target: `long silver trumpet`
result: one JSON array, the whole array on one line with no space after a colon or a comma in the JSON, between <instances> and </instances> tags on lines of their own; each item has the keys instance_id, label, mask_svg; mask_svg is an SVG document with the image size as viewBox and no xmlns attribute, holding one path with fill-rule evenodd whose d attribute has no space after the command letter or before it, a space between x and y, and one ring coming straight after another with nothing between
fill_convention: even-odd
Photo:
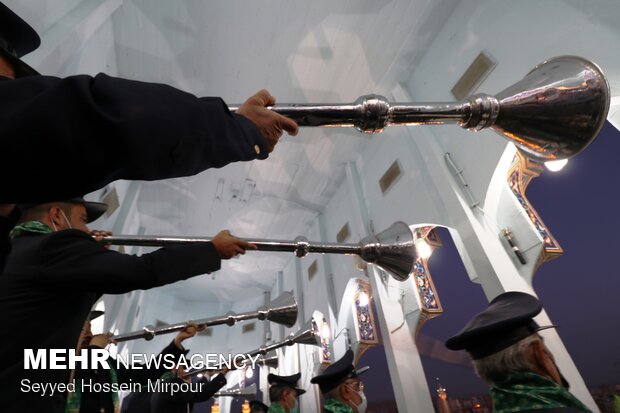
<instances>
[{"instance_id":1,"label":"long silver trumpet","mask_svg":"<svg viewBox=\"0 0 620 413\"><path fill-rule=\"evenodd\" d=\"M351 255L358 255L365 261L373 264L387 272L399 281L405 281L413 270L417 256L414 241L414 235L408 225L400 221L393 224L387 229L375 235L366 237L356 244L322 243L310 242L304 237L298 237L293 241L268 240L260 239L243 239L255 245L259 251L294 252L297 257L303 257L310 253L329 253ZM136 236L130 236L117 235L102 238L100 242L107 244L118 245L159 246L210 242L213 238L197 237Z\"/></svg>"},{"instance_id":2,"label":"long silver trumpet","mask_svg":"<svg viewBox=\"0 0 620 413\"><path fill-rule=\"evenodd\" d=\"M278 366L278 356L276 350L274 350L256 360L256 364L266 367L271 368L277 368Z\"/></svg>"},{"instance_id":3,"label":"long silver trumpet","mask_svg":"<svg viewBox=\"0 0 620 413\"><path fill-rule=\"evenodd\" d=\"M258 310L238 314L230 312L223 316L207 318L193 321L197 327L209 327L219 325L226 325L231 326L240 321L251 319L267 320L290 327L294 325L297 321L298 307L295 298L291 292L285 292L267 304L256 309ZM152 326L148 325L141 330L113 336L112 339L119 342L142 338L146 340L150 340L159 335L180 331L187 325L187 322L169 325L156 328Z\"/></svg>"},{"instance_id":4,"label":"long silver trumpet","mask_svg":"<svg viewBox=\"0 0 620 413\"><path fill-rule=\"evenodd\" d=\"M483 94L476 94L460 102L406 103L390 103L385 97L373 94L362 96L352 103L344 104L277 104L269 109L295 120L300 126L352 126L365 133L378 133L389 125L456 124L468 130L492 129L513 143L529 157L541 161L569 158L584 149L598 134L606 119L610 104L610 90L606 78L597 65L583 58L574 56L560 56L548 60L536 66L523 79L494 96ZM228 108L235 112L240 105L232 105Z\"/></svg>"},{"instance_id":5,"label":"long silver trumpet","mask_svg":"<svg viewBox=\"0 0 620 413\"><path fill-rule=\"evenodd\" d=\"M321 336L316 321L313 319L309 319L301 329L296 332L291 334L283 340L272 344L264 345L253 351L244 354L248 356L247 360L251 357L262 355L264 356L275 349L296 344L300 344L320 346L321 344ZM210 368L204 368L200 369L196 369L186 373L187 376L192 376L203 373L212 369Z\"/></svg>"},{"instance_id":6,"label":"long silver trumpet","mask_svg":"<svg viewBox=\"0 0 620 413\"><path fill-rule=\"evenodd\" d=\"M240 389L238 384L232 387L232 388L221 391L214 394L214 398L220 397L249 398L255 398L257 391L257 387L255 382L251 385Z\"/></svg>"}]
</instances>

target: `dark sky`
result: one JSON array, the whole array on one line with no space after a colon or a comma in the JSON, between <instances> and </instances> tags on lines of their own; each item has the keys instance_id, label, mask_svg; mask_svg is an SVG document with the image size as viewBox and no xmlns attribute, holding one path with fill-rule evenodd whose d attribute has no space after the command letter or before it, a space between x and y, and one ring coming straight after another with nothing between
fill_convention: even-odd
<instances>
[{"instance_id":1,"label":"dark sky","mask_svg":"<svg viewBox=\"0 0 620 413\"><path fill-rule=\"evenodd\" d=\"M543 264L534 277L534 287L553 323L561 326L557 331L589 387L620 383L620 273L617 269L616 257L620 257L620 243L616 240L620 232L620 172L617 158L620 154L620 133L607 122L599 137L582 153L572 159L562 171L554 173L546 171L529 185L526 195L549 229L565 251L563 256L553 261ZM447 230L441 229L440 234L445 246L435 251L429 263L429 268L445 311L441 316L426 323L420 332L444 341L463 326L474 314L484 309L487 303L481 288L469 280L459 256ZM471 368L449 364L423 357L425 373L432 389L436 388L436 376L448 390L450 395L458 397L486 393L487 387L473 372ZM391 390L387 388L389 380L383 349L379 346L363 357L362 361L377 367L371 377L366 377L369 401L393 397Z\"/></svg>"}]
</instances>

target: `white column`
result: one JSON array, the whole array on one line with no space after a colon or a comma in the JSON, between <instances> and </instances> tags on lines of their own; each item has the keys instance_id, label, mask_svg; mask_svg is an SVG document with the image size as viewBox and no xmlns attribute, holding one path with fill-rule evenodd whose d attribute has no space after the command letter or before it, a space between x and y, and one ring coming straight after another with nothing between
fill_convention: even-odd
<instances>
[{"instance_id":1,"label":"white column","mask_svg":"<svg viewBox=\"0 0 620 413\"><path fill-rule=\"evenodd\" d=\"M397 282L388 276L383 278L383 273L370 268L367 272L369 276L376 308L391 379L397 405L400 412L433 412L434 408L428 389L420 356L415 341L415 333L420 314L420 308L414 299L417 295L411 282ZM364 220L362 227L367 228L371 227L368 211L357 169L354 164L349 163L346 168L347 180ZM408 314L406 320L404 314Z\"/></svg>"}]
</instances>

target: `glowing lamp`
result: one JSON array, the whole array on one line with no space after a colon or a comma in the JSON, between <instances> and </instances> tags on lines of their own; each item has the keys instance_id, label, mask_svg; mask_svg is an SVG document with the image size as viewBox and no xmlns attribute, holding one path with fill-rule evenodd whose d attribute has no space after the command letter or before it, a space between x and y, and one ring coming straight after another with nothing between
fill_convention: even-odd
<instances>
[{"instance_id":1,"label":"glowing lamp","mask_svg":"<svg viewBox=\"0 0 620 413\"><path fill-rule=\"evenodd\" d=\"M544 164L547 169L553 172L555 172L559 171L564 168L568 161L568 159L563 159L561 160L548 161L544 163Z\"/></svg>"}]
</instances>

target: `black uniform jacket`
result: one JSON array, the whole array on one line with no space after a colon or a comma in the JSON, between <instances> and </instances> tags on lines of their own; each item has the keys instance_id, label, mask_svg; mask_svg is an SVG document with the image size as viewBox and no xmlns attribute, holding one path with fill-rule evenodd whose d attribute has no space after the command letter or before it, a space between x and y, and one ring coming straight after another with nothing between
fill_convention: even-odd
<instances>
[{"instance_id":1,"label":"black uniform jacket","mask_svg":"<svg viewBox=\"0 0 620 413\"><path fill-rule=\"evenodd\" d=\"M14 239L4 272L0 277L0 324L4 330L0 344L0 392L3 403L3 412L62 412L65 398L64 392L42 397L33 387L34 383L68 383L69 369L24 369L25 349L75 349L81 328L94 302L102 293L121 294L137 289L147 289L220 269L220 258L212 244L176 246L161 249L139 257L106 250L87 234L77 230L66 230L49 234L24 236Z\"/></svg>"},{"instance_id":2,"label":"black uniform jacket","mask_svg":"<svg viewBox=\"0 0 620 413\"><path fill-rule=\"evenodd\" d=\"M154 180L193 175L212 167L221 167L231 162L266 158L268 154L264 139L253 122L243 116L231 113L221 99L210 97L200 98L165 85L126 80L100 74L94 77L83 75L62 79L48 76L36 76L13 79L0 77L0 203L53 201L89 193L117 179Z\"/></svg>"},{"instance_id":3,"label":"black uniform jacket","mask_svg":"<svg viewBox=\"0 0 620 413\"><path fill-rule=\"evenodd\" d=\"M10 247L9 234L13 228L15 224L16 220L12 217L8 217L0 216L0 272L1 274L4 267L5 260L10 251Z\"/></svg>"},{"instance_id":4,"label":"black uniform jacket","mask_svg":"<svg viewBox=\"0 0 620 413\"><path fill-rule=\"evenodd\" d=\"M118 383L130 384L137 383L144 385L150 380L156 381L167 371L163 363L156 366L153 363L149 369L146 365L133 366L133 368L124 367L123 363L118 363L111 361L116 373ZM114 413L114 408L112 394L106 391L98 392L89 390L93 388L89 386L83 386L86 391L81 391L80 413ZM81 382L107 384L112 383L110 370L102 369L76 369L74 376L77 383ZM187 350L179 349L173 342L163 349L160 355L172 354L177 359L186 354ZM100 349L96 346L90 346L86 349Z\"/></svg>"},{"instance_id":5,"label":"black uniform jacket","mask_svg":"<svg viewBox=\"0 0 620 413\"><path fill-rule=\"evenodd\" d=\"M143 391L137 392L133 392L124 397L122 401L121 406L120 413L150 413L150 402L151 392L147 391L144 388Z\"/></svg>"},{"instance_id":6,"label":"black uniform jacket","mask_svg":"<svg viewBox=\"0 0 620 413\"><path fill-rule=\"evenodd\" d=\"M193 386L200 385L201 391L175 392L172 394L169 392L156 392L151 394L151 413L184 413L191 412L195 403L209 400L218 391L227 383L225 376L220 373L209 382L205 377L193 384ZM180 384L184 382L180 379L175 379L172 381Z\"/></svg>"}]
</instances>

